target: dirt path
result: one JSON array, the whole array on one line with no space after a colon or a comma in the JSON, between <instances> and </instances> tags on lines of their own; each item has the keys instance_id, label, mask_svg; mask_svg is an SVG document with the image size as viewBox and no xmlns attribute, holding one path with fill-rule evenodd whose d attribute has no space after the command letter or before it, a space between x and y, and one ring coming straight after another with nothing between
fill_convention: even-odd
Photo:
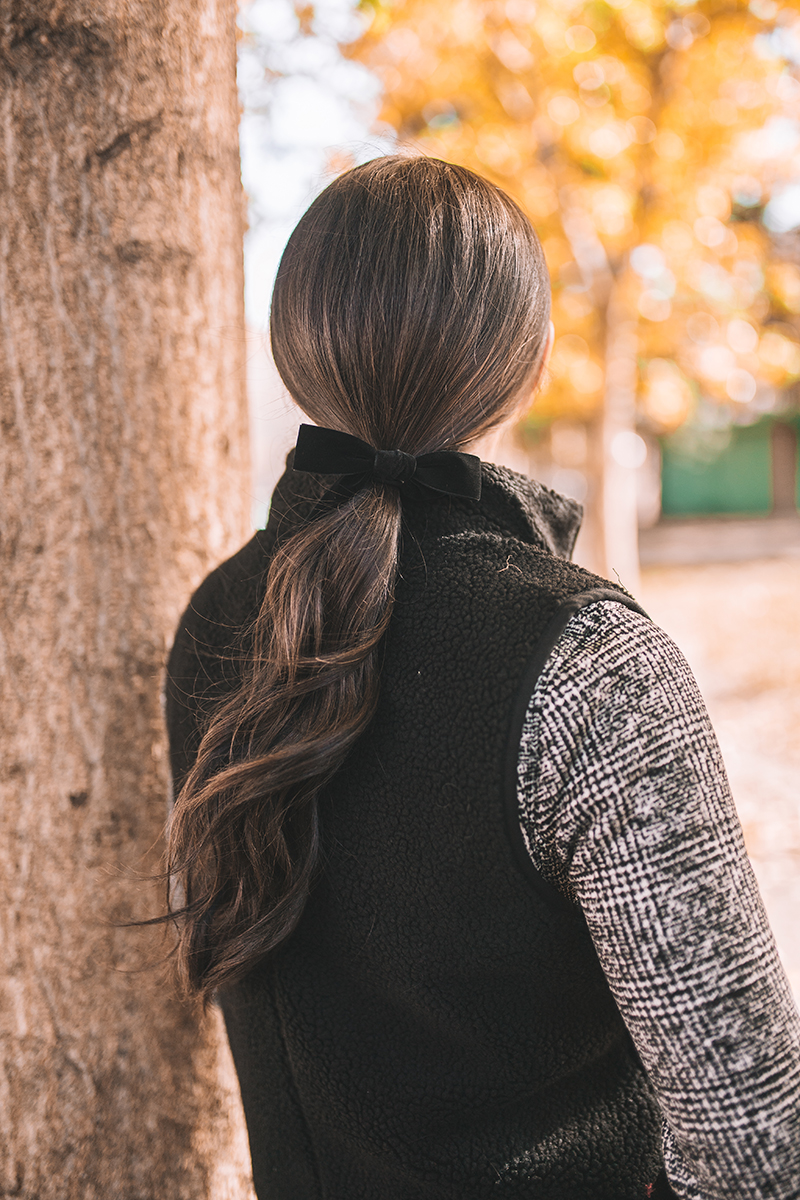
<instances>
[{"instance_id":1,"label":"dirt path","mask_svg":"<svg viewBox=\"0 0 800 1200\"><path fill-rule=\"evenodd\" d=\"M642 601L652 617L666 630L684 652L698 680L719 739L745 835L746 843L795 996L800 1002L800 560L787 558L734 564L714 564L686 567L649 567L643 572Z\"/></svg>"}]
</instances>

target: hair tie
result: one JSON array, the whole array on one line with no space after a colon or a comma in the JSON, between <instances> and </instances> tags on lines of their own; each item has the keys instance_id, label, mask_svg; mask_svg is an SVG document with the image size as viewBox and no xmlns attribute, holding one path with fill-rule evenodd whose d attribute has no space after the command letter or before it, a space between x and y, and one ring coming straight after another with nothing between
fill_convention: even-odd
<instances>
[{"instance_id":1,"label":"hair tie","mask_svg":"<svg viewBox=\"0 0 800 1200\"><path fill-rule=\"evenodd\" d=\"M417 467L417 460L415 456L399 450L384 451L380 450L374 454L373 469L373 475L385 482L400 485L409 481L415 475Z\"/></svg>"},{"instance_id":2,"label":"hair tie","mask_svg":"<svg viewBox=\"0 0 800 1200\"><path fill-rule=\"evenodd\" d=\"M357 476L376 479L402 488L412 482L430 490L466 499L479 500L481 492L481 463L477 456L454 451L437 451L416 457L402 450L380 450L345 432L302 424L299 430L293 461L294 470L324 475Z\"/></svg>"}]
</instances>

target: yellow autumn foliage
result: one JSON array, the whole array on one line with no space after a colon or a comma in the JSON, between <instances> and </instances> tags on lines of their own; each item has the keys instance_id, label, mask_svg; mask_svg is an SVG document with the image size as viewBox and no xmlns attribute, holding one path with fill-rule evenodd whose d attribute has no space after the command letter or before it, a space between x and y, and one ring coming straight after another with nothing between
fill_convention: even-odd
<instances>
[{"instance_id":1,"label":"yellow autumn foliage","mask_svg":"<svg viewBox=\"0 0 800 1200\"><path fill-rule=\"evenodd\" d=\"M362 0L369 26L350 52L377 72L384 86L382 119L412 148L470 166L495 180L521 203L539 230L553 280L556 341L545 394L537 401L535 420L590 417L603 400L610 292L638 327L640 420L658 434L677 428L701 394L737 413L764 411L800 373L800 269L797 252L763 226L763 206L771 191L800 174L800 81L800 10L766 1L666 5L652 0L415 0Z\"/></svg>"}]
</instances>

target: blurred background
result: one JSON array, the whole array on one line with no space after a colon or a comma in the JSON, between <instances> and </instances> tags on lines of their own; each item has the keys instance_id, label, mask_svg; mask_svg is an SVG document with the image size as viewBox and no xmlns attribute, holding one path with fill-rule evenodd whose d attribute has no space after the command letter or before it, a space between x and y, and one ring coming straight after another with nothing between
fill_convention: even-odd
<instances>
[{"instance_id":1,"label":"blurred background","mask_svg":"<svg viewBox=\"0 0 800 1200\"><path fill-rule=\"evenodd\" d=\"M504 462L583 502L587 513L575 558L596 572L623 580L678 643L695 671L720 739L750 853L796 996L800 996L800 481L800 7L763 0L665 4L640 0L324 0L314 4L253 0L239 14L243 176L250 210L245 257L253 459L253 522L259 526L299 422L270 362L265 331L272 283L283 245L304 208L335 173L401 146L462 163L495 180L521 204L540 233L552 277L556 340L546 384L503 452Z\"/></svg>"}]
</instances>

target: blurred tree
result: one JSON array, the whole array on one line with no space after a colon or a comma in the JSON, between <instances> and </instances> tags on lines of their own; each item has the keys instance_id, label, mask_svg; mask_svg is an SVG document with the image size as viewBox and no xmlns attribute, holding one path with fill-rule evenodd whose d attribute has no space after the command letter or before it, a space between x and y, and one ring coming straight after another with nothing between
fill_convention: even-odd
<instances>
[{"instance_id":1,"label":"blurred tree","mask_svg":"<svg viewBox=\"0 0 800 1200\"><path fill-rule=\"evenodd\" d=\"M251 1194L245 1137L216 1014L201 1025L143 965L160 958L166 943L114 923L152 914L158 904L151 884L135 886L136 872L150 872L166 814L167 768L160 705L163 653L191 589L247 530L248 496L234 10L233 0L15 0L0 9L3 191L0 201L0 336L2 541L0 667L2 802L0 809L2 1115L0 1193L26 1200L154 1197L242 1200Z\"/></svg>"},{"instance_id":2,"label":"blurred tree","mask_svg":"<svg viewBox=\"0 0 800 1200\"><path fill-rule=\"evenodd\" d=\"M397 130L401 140L429 153L464 163L493 178L520 202L540 230L553 279L556 339L550 383L528 420L529 429L556 417L585 423L590 431L587 508L591 565L605 575L616 571L631 585L637 576L634 470L646 448L635 427L661 435L678 427L696 407L699 393L721 405L722 420L747 419L771 401L763 383L781 386L800 376L796 326L763 329L776 320L775 303L800 311L796 264L779 262L764 276L762 264L774 244L759 217L770 191L790 170L779 146L792 143L799 86L792 71L798 13L769 1L665 4L655 0L444 0L362 0L369 27L352 51L379 73L386 90L382 118Z\"/></svg>"}]
</instances>

